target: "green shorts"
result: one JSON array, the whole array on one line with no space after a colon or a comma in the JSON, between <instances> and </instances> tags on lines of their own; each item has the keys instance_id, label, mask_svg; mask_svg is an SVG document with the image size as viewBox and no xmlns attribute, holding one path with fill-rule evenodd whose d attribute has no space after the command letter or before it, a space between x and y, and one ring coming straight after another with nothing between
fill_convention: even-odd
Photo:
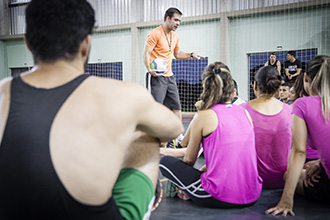
<instances>
[{"instance_id":1,"label":"green shorts","mask_svg":"<svg viewBox=\"0 0 330 220\"><path fill-rule=\"evenodd\" d=\"M135 169L131 168L126 168L121 170L115 185L113 189L113 197L123 217L128 220L143 219L149 219L151 212L152 207L154 202L155 190L151 181L145 174Z\"/></svg>"}]
</instances>

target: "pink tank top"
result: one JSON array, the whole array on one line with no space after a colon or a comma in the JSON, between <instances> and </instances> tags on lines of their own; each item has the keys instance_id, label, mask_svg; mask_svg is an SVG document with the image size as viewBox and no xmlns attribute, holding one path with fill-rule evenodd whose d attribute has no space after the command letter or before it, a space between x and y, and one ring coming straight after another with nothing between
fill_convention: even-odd
<instances>
[{"instance_id":1,"label":"pink tank top","mask_svg":"<svg viewBox=\"0 0 330 220\"><path fill-rule=\"evenodd\" d=\"M205 191L220 201L235 204L248 204L256 201L260 195L262 188L262 180L258 174L254 135L253 128L247 116L243 107L229 104L218 104L210 108L218 115L218 127L211 134L206 137L202 141L206 164L207 172L201 175L201 182Z\"/></svg>"},{"instance_id":2,"label":"pink tank top","mask_svg":"<svg viewBox=\"0 0 330 220\"><path fill-rule=\"evenodd\" d=\"M257 111L250 106L249 103L243 103L242 107L246 108L252 118L254 126L256 148L258 161L258 169L260 177L263 179L263 188L279 188L284 186L283 176L287 169L288 160L290 152L292 140L292 133L291 129L292 121L291 115L292 107L283 103L283 109L277 114L273 115L265 115Z\"/></svg>"}]
</instances>

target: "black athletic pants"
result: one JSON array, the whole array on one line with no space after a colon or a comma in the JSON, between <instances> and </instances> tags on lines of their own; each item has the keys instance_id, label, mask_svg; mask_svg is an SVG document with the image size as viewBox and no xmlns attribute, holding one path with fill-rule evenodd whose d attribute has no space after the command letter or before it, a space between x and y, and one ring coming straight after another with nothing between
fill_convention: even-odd
<instances>
[{"instance_id":1,"label":"black athletic pants","mask_svg":"<svg viewBox=\"0 0 330 220\"><path fill-rule=\"evenodd\" d=\"M194 203L201 206L215 208L232 208L245 207L254 204L254 203L249 204L245 205L237 204L233 204L220 201L214 198L208 193L204 190L202 186L200 177L202 172L189 165L185 163L180 159L169 156L164 156L166 157L161 158L159 166L161 171L162 175L167 178L186 193Z\"/></svg>"}]
</instances>

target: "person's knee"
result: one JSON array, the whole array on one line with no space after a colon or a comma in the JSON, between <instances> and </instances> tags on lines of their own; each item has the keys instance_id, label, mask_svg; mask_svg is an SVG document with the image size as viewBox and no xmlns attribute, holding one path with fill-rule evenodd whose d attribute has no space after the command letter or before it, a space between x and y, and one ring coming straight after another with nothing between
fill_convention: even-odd
<instances>
[{"instance_id":1,"label":"person's knee","mask_svg":"<svg viewBox=\"0 0 330 220\"><path fill-rule=\"evenodd\" d=\"M170 156L165 156L160 159L160 164L167 167L168 166L169 166L177 161L178 159L174 157Z\"/></svg>"}]
</instances>

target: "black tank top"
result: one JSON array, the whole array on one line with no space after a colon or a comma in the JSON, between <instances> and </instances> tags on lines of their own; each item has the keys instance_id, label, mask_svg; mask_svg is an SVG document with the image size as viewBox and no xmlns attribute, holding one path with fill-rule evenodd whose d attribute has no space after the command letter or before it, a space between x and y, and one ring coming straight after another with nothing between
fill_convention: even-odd
<instances>
[{"instance_id":1,"label":"black tank top","mask_svg":"<svg viewBox=\"0 0 330 220\"><path fill-rule=\"evenodd\" d=\"M0 220L15 219L75 219L79 220L90 219L123 219L112 197L104 205L98 206L85 205L72 198L60 181L55 171L50 157L49 142L50 129L57 113L65 101L72 93L89 75L81 75L73 80L61 86L50 89L35 88L23 82L20 77L14 78L11 83L10 100L10 106L9 113L0 148Z\"/></svg>"},{"instance_id":2,"label":"black tank top","mask_svg":"<svg viewBox=\"0 0 330 220\"><path fill-rule=\"evenodd\" d=\"M273 65L270 63L270 59L268 62L269 67L270 66L272 66L277 69L277 64L278 60L277 59Z\"/></svg>"}]
</instances>

